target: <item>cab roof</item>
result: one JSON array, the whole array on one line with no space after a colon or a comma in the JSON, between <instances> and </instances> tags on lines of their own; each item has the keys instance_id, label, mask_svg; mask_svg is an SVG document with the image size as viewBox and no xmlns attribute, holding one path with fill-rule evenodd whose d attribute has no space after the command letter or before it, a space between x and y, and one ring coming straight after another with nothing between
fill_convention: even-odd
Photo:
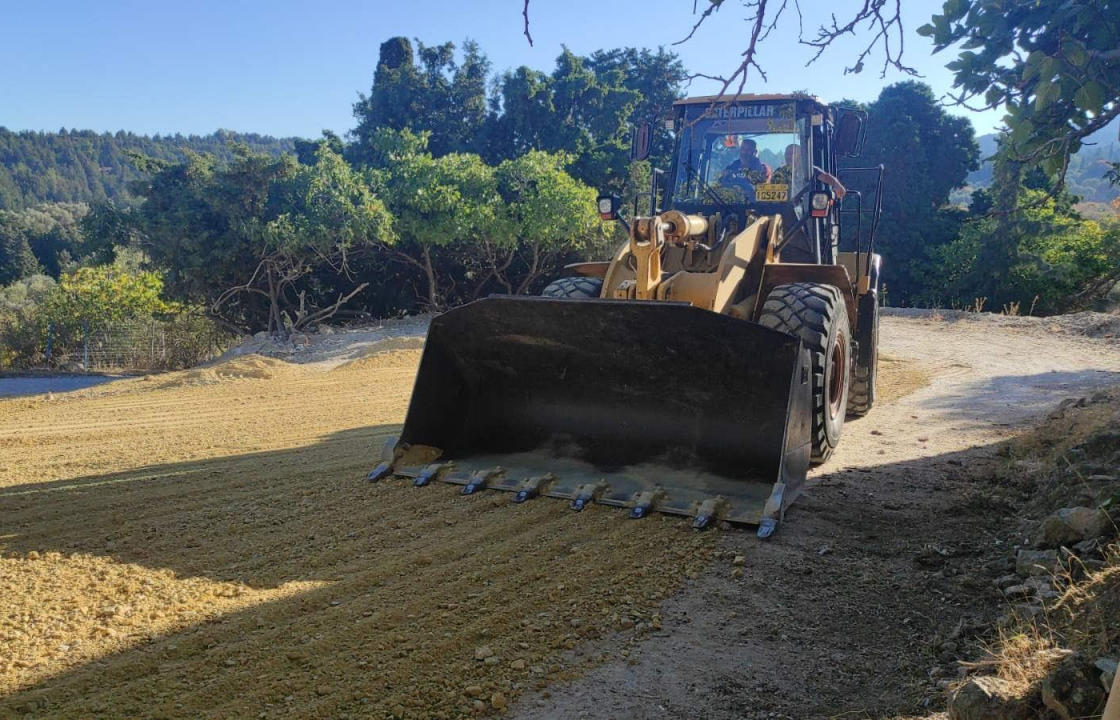
<instances>
[{"instance_id":1,"label":"cab roof","mask_svg":"<svg viewBox=\"0 0 1120 720\"><path fill-rule=\"evenodd\" d=\"M683 106L701 104L746 102L769 101L778 101L782 100L791 101L811 101L823 107L827 107L827 103L815 96L798 93L791 94L750 94L703 96L684 98L674 102L673 106Z\"/></svg>"}]
</instances>

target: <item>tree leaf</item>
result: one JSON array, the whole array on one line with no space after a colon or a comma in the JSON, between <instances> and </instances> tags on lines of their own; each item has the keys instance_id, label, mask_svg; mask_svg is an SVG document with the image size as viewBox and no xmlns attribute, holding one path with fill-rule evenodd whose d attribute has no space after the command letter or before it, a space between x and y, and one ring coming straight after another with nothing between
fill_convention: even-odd
<instances>
[{"instance_id":1,"label":"tree leaf","mask_svg":"<svg viewBox=\"0 0 1120 720\"><path fill-rule=\"evenodd\" d=\"M1106 90L1103 85L1096 81L1090 81L1081 87L1074 95L1074 104L1079 110L1096 115L1100 113L1105 101L1106 94Z\"/></svg>"}]
</instances>

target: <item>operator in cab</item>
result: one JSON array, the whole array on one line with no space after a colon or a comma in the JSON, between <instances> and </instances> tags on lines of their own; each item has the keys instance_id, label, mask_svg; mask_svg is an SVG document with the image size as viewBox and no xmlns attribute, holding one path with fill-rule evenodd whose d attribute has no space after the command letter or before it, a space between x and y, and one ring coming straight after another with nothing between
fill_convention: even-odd
<instances>
[{"instance_id":1,"label":"operator in cab","mask_svg":"<svg viewBox=\"0 0 1120 720\"><path fill-rule=\"evenodd\" d=\"M740 143L738 158L727 165L720 177L719 184L725 187L733 187L741 189L745 194L747 202L752 203L756 201L755 184L770 182L771 170L758 156L757 143L753 139L747 138Z\"/></svg>"},{"instance_id":2,"label":"operator in cab","mask_svg":"<svg viewBox=\"0 0 1120 720\"><path fill-rule=\"evenodd\" d=\"M772 182L790 186L790 191L795 192L801 187L802 181L801 147L797 144L789 144L785 150L785 165L777 169L772 176ZM833 191L838 201L842 200L846 194L846 189L840 181L833 175L814 165L816 179L828 185Z\"/></svg>"}]
</instances>

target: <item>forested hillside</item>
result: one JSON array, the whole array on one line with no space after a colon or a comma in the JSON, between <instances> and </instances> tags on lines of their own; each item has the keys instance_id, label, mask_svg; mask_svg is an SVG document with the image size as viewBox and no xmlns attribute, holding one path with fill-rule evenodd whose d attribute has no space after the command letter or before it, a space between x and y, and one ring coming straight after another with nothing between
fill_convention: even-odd
<instances>
[{"instance_id":1,"label":"forested hillside","mask_svg":"<svg viewBox=\"0 0 1120 720\"><path fill-rule=\"evenodd\" d=\"M167 162L183 162L189 152L212 154L224 160L232 158L229 146L231 141L243 144L260 153L275 155L294 151L294 141L259 135L219 131L206 136L189 135L145 136L123 131L99 134L88 130L60 130L56 132L12 131L0 126L0 210L22 209L49 202L94 203L110 200L121 202L129 198L128 183L141 177L129 155L137 154Z\"/></svg>"}]
</instances>

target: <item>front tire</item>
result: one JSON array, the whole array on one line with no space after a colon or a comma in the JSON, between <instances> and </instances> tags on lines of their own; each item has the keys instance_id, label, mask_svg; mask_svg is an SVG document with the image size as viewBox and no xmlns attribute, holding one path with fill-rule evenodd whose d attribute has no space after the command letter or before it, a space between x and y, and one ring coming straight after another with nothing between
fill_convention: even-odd
<instances>
[{"instance_id":1,"label":"front tire","mask_svg":"<svg viewBox=\"0 0 1120 720\"><path fill-rule=\"evenodd\" d=\"M544 288L540 295L547 297L574 299L596 299L600 297L603 284L603 278L596 277L576 276L557 279Z\"/></svg>"},{"instance_id":2,"label":"front tire","mask_svg":"<svg viewBox=\"0 0 1120 720\"><path fill-rule=\"evenodd\" d=\"M811 437L811 461L815 464L823 463L829 458L839 442L847 409L851 363L850 359L851 335L846 305L840 291L835 286L810 283L793 283L774 287L766 299L759 320L759 324L799 337L810 354L812 367L812 399L813 415Z\"/></svg>"}]
</instances>

